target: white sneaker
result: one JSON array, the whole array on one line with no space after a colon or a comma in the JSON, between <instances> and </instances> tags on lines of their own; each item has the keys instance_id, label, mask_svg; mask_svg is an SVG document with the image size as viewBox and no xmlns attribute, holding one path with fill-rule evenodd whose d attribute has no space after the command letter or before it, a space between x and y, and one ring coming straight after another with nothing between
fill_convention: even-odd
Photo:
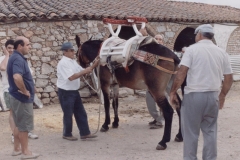
<instances>
[{"instance_id":1,"label":"white sneaker","mask_svg":"<svg viewBox=\"0 0 240 160\"><path fill-rule=\"evenodd\" d=\"M34 139L38 139L38 135L34 134L30 132L29 131L28 136L29 138Z\"/></svg>"},{"instance_id":2,"label":"white sneaker","mask_svg":"<svg viewBox=\"0 0 240 160\"><path fill-rule=\"evenodd\" d=\"M12 133L11 138L11 142L14 143L14 135Z\"/></svg>"}]
</instances>

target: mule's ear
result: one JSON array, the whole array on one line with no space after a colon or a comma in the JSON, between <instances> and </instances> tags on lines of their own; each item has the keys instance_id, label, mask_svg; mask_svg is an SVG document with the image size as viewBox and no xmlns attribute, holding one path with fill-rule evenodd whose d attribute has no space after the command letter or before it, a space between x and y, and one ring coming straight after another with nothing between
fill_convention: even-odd
<instances>
[{"instance_id":1,"label":"mule's ear","mask_svg":"<svg viewBox=\"0 0 240 160\"><path fill-rule=\"evenodd\" d=\"M80 37L77 35L76 34L75 40L78 47L78 49L81 45Z\"/></svg>"}]
</instances>

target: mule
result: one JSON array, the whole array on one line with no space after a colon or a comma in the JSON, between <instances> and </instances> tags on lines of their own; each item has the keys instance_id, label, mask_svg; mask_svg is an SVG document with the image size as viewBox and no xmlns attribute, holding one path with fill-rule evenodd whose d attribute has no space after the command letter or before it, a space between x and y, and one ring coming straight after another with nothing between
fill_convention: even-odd
<instances>
[{"instance_id":1,"label":"mule","mask_svg":"<svg viewBox=\"0 0 240 160\"><path fill-rule=\"evenodd\" d=\"M102 126L101 131L105 132L109 130L110 121L110 87L113 91L113 95L112 104L114 111L114 120L112 124L113 129L119 127L118 106L118 95L119 85L138 90L147 89L149 91L160 108L162 110L165 121L164 132L162 139L158 144L157 149L159 150L163 150L167 148L166 143L170 141L171 137L171 133L173 114L174 112L165 95L165 91L169 82L173 75L157 69L149 65L139 61L135 60L129 67L129 73L123 68L119 68L115 69L115 79L107 66L100 66L99 73L99 77L104 100L105 116L105 120ZM80 39L77 35L76 38L76 43L78 47L78 56L80 65L84 68L87 66L98 56L101 45L103 41L99 40L89 40L81 44ZM154 44L148 44L139 48L140 50L152 53L161 56L173 59L174 63L168 61L160 60L158 61L158 65L163 67L168 70L175 71L180 61L178 57L168 48L159 44L152 43ZM178 107L177 111L179 118L179 129L178 133L175 138L175 141L182 142L182 137L180 125L180 112Z\"/></svg>"}]
</instances>

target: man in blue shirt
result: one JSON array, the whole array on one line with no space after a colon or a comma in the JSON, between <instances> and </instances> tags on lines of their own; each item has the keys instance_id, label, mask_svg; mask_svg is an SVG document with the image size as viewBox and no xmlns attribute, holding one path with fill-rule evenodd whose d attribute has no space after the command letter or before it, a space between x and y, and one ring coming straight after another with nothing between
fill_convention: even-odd
<instances>
[{"instance_id":1,"label":"man in blue shirt","mask_svg":"<svg viewBox=\"0 0 240 160\"><path fill-rule=\"evenodd\" d=\"M12 55L9 59L7 67L8 80L9 84L10 104L12 107L13 116L14 120L16 126L14 130L14 148L12 156L16 156L22 154L21 159L38 158L39 154L32 153L28 148L28 132L33 130L33 110L34 88L34 84L31 73L29 69L27 61L24 55L28 54L30 48L30 43L28 39L24 37L18 37L14 43L14 48L15 50Z\"/></svg>"}]
</instances>

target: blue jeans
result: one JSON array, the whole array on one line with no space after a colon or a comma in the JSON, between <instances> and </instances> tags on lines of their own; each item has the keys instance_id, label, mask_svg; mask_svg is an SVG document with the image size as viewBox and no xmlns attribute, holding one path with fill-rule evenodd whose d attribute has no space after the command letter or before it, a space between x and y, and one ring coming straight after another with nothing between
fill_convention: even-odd
<instances>
[{"instance_id":1,"label":"blue jeans","mask_svg":"<svg viewBox=\"0 0 240 160\"><path fill-rule=\"evenodd\" d=\"M63 136L70 137L68 136L72 136L72 125L73 127L72 121L72 117L74 113L75 120L79 130L80 134L80 136L85 136L90 134L90 133L87 116L85 109L82 103L81 98L78 91L76 90L71 90L69 91L58 88L58 95L63 113Z\"/></svg>"}]
</instances>

